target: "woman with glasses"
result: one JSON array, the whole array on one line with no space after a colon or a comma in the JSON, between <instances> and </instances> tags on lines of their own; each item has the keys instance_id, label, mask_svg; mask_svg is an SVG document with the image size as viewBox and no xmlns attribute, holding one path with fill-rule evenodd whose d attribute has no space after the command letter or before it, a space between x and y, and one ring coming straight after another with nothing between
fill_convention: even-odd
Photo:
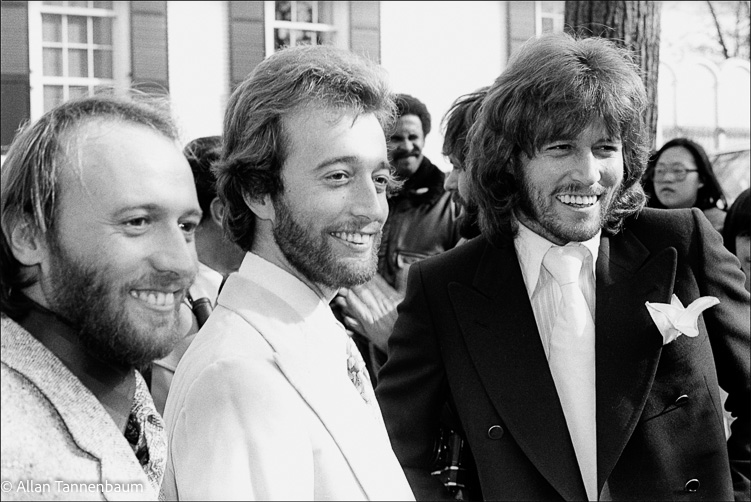
<instances>
[{"instance_id":1,"label":"woman with glasses","mask_svg":"<svg viewBox=\"0 0 751 502\"><path fill-rule=\"evenodd\" d=\"M721 233L726 214L727 203L722 189L715 175L705 150L698 143L686 138L675 138L666 143L650 158L650 164L644 178L644 188L649 197L649 207L673 209L695 207L701 209L716 229Z\"/></svg>"}]
</instances>

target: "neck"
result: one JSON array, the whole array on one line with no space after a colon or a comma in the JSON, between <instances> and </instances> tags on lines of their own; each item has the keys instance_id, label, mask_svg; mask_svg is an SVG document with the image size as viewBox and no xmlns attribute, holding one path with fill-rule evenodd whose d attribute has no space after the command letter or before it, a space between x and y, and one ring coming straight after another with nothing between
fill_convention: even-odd
<instances>
[{"instance_id":1,"label":"neck","mask_svg":"<svg viewBox=\"0 0 751 502\"><path fill-rule=\"evenodd\" d=\"M195 237L196 251L200 262L225 276L237 270L241 263L245 253L234 243L224 237L222 228L210 221L201 224L198 228Z\"/></svg>"},{"instance_id":2,"label":"neck","mask_svg":"<svg viewBox=\"0 0 751 502\"><path fill-rule=\"evenodd\" d=\"M305 284L320 298L328 304L336 295L339 288L332 288L313 282L306 276L295 268L286 258L272 238L259 238L260 233L256 233L251 250L251 252L284 270L298 279Z\"/></svg>"},{"instance_id":3,"label":"neck","mask_svg":"<svg viewBox=\"0 0 751 502\"><path fill-rule=\"evenodd\" d=\"M136 383L134 368L104 362L93 356L83 347L76 329L65 319L32 300L33 305L31 311L23 318L17 321L26 330L38 340L60 360L102 404L120 430L124 433L133 403Z\"/></svg>"}]
</instances>

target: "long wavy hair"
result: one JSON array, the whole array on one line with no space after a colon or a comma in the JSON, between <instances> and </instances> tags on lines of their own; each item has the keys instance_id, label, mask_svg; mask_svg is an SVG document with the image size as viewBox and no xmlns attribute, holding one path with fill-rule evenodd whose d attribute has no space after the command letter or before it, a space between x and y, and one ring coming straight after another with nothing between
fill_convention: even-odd
<instances>
[{"instance_id":1,"label":"long wavy hair","mask_svg":"<svg viewBox=\"0 0 751 502\"><path fill-rule=\"evenodd\" d=\"M670 148L679 147L685 148L691 155L698 170L699 179L704 184L698 189L696 201L693 206L702 210L718 207L723 210L727 209L727 201L723 190L715 174L706 152L702 146L688 138L676 138L667 142L655 153L650 158L643 185L648 197L648 207L665 208L656 196L652 174L657 163L662 154Z\"/></svg>"},{"instance_id":2,"label":"long wavy hair","mask_svg":"<svg viewBox=\"0 0 751 502\"><path fill-rule=\"evenodd\" d=\"M282 119L306 107L319 107L343 114L353 113L357 116L374 113L386 134L390 134L397 116L394 98L384 70L368 60L347 51L329 46L298 46L277 52L259 64L237 88L230 97L224 120L224 143L221 157L213 167L217 180L217 193L225 205L223 226L229 238L246 251L251 249L255 228L255 217L245 203L245 198L258 199L268 194L273 199L283 192L281 169L287 157L290 145Z\"/></svg>"},{"instance_id":3,"label":"long wavy hair","mask_svg":"<svg viewBox=\"0 0 751 502\"><path fill-rule=\"evenodd\" d=\"M69 101L49 111L33 124L28 124L17 134L9 148L0 176L0 185L2 240L0 244L0 310L12 316L23 314L28 308L27 302L19 291L33 284L37 280L33 273L15 258L10 246L11 235L15 227L25 221L38 233L50 237L55 227L55 218L61 191L60 180L61 169L75 168L77 164L69 159L76 154L76 134L83 124L98 121L113 121L146 126L173 141L178 140L178 131L169 112L169 104L165 97L147 95L133 91L130 97L119 98L102 95Z\"/></svg>"},{"instance_id":4,"label":"long wavy hair","mask_svg":"<svg viewBox=\"0 0 751 502\"><path fill-rule=\"evenodd\" d=\"M595 38L576 39L567 34L553 34L530 40L517 50L507 67L492 85L478 112L478 118L470 131L467 157L470 191L480 210L480 225L486 237L497 244L512 238L517 232L514 213L519 206L523 175L522 156L533 157L544 144L557 139L576 137L596 120L602 119L610 135L620 138L623 146L624 170L623 180L613 200L608 219L603 225L603 231L618 232L625 218L640 211L646 201L640 181L648 155L648 136L642 114L647 104L644 87L631 54L608 40Z\"/></svg>"}]
</instances>

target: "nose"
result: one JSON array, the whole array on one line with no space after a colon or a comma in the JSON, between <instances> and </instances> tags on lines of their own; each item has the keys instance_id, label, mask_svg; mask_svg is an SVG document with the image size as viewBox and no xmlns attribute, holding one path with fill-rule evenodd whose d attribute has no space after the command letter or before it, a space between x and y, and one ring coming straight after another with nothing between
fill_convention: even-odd
<instances>
[{"instance_id":1,"label":"nose","mask_svg":"<svg viewBox=\"0 0 751 502\"><path fill-rule=\"evenodd\" d=\"M601 171L600 160L590 151L585 151L576 157L576 163L571 176L576 182L586 186L590 186L600 181L602 175Z\"/></svg>"},{"instance_id":2,"label":"nose","mask_svg":"<svg viewBox=\"0 0 751 502\"><path fill-rule=\"evenodd\" d=\"M444 183L444 189L447 191L454 191L458 190L458 173L457 169L452 169L445 178Z\"/></svg>"},{"instance_id":3,"label":"nose","mask_svg":"<svg viewBox=\"0 0 751 502\"><path fill-rule=\"evenodd\" d=\"M356 216L372 221L385 222L388 215L388 205L385 192L379 193L373 180L368 179L359 182L356 190L353 191L353 197L351 201L352 207L351 212Z\"/></svg>"},{"instance_id":4,"label":"nose","mask_svg":"<svg viewBox=\"0 0 751 502\"><path fill-rule=\"evenodd\" d=\"M155 241L151 257L151 261L154 268L161 272L170 272L175 274L181 278L194 277L197 269L197 256L195 248L195 244L192 239L187 238L185 233L176 223L166 228L161 229Z\"/></svg>"}]
</instances>

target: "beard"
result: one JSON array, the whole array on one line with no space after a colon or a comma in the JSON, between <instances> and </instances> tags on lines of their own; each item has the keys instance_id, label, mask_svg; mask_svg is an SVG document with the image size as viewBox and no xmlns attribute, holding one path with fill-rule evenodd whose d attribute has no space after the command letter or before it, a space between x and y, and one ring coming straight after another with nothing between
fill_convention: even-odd
<instances>
[{"instance_id":1,"label":"beard","mask_svg":"<svg viewBox=\"0 0 751 502\"><path fill-rule=\"evenodd\" d=\"M329 242L328 233L343 230L342 225L335 228L324 229L320 234L313 230L314 225L304 225L297 221L292 211L281 196L274 203L277 219L273 229L273 235L278 246L289 263L313 283L334 289L359 285L369 281L377 272L378 252L381 239L381 232L374 235L370 259L359 263L352 263L340 258ZM347 228L359 228L357 221Z\"/></svg>"},{"instance_id":2,"label":"beard","mask_svg":"<svg viewBox=\"0 0 751 502\"><path fill-rule=\"evenodd\" d=\"M181 336L179 317L180 302L176 301L174 314L157 323L145 323L141 315L136 321L129 313L124 304L129 296L130 286L107 274L104 268L93 263L85 263L73 257L63 249L56 235L49 240L52 253L50 283L50 292L46 295L52 311L64 318L78 331L78 339L87 353L104 362L124 366L139 367L167 355ZM174 277L166 278L163 273L139 278L136 282L140 284L161 284L168 280L171 285L177 282ZM186 290L192 280L184 280Z\"/></svg>"},{"instance_id":3,"label":"beard","mask_svg":"<svg viewBox=\"0 0 751 502\"><path fill-rule=\"evenodd\" d=\"M599 190L600 213L598 218L592 218L580 221L568 221L557 212L550 200L550 196L542 193L533 187L522 172L518 178L521 182L518 208L536 228L531 229L551 241L550 235L562 243L573 242L584 242L594 237L605 225L611 216L615 190L608 191L604 189ZM568 190L581 191L581 187L572 186L561 187L560 192ZM544 231L547 235L540 234L540 230Z\"/></svg>"}]
</instances>

